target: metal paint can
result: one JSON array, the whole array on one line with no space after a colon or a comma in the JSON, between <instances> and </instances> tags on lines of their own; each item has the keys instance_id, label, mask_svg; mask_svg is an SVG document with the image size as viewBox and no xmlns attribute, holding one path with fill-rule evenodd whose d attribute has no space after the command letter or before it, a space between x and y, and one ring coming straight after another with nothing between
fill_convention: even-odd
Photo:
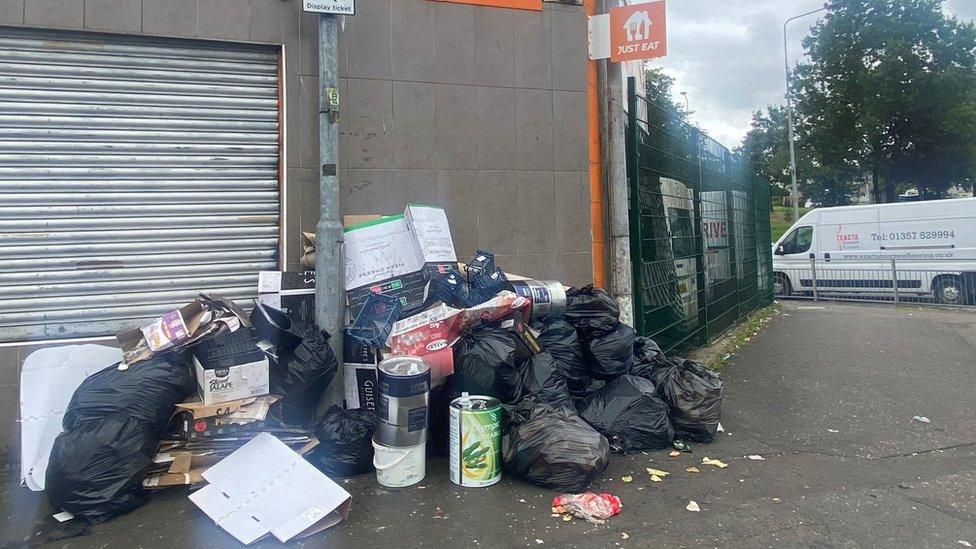
<instances>
[{"instance_id":1,"label":"metal paint can","mask_svg":"<svg viewBox=\"0 0 976 549\"><path fill-rule=\"evenodd\" d=\"M550 316L555 317L561 317L566 311L566 291L561 282L553 280L518 280L510 283L514 292L518 295L532 300L532 319L538 319Z\"/></svg>"},{"instance_id":2,"label":"metal paint can","mask_svg":"<svg viewBox=\"0 0 976 549\"><path fill-rule=\"evenodd\" d=\"M377 367L377 383L378 391L377 412L379 419L376 434L377 441L382 445L394 447L412 447L426 442L428 419L428 409L430 382L430 365L423 359L411 356L400 356L384 359Z\"/></svg>"},{"instance_id":3,"label":"metal paint can","mask_svg":"<svg viewBox=\"0 0 976 549\"><path fill-rule=\"evenodd\" d=\"M499 400L488 396L470 396L464 394L451 402L450 409L450 425L449 468L451 481L463 487L485 487L497 483L501 477L502 462L501 443L501 422L502 412Z\"/></svg>"}]
</instances>

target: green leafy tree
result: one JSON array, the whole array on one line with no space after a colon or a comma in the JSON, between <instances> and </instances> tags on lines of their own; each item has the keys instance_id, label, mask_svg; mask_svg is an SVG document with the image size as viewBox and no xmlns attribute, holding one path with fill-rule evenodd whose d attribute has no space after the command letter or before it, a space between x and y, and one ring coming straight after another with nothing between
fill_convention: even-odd
<instances>
[{"instance_id":1,"label":"green leafy tree","mask_svg":"<svg viewBox=\"0 0 976 549\"><path fill-rule=\"evenodd\" d=\"M811 181L810 187L823 186L824 196L836 200L848 193L849 189L829 187L851 181L865 173L872 181L878 201L895 201L899 190L916 186L926 198L942 196L951 184L972 184L976 170L973 159L976 143L972 122L976 121L976 27L942 15L940 0L849 0L834 6L803 42L810 61L795 68L793 89L798 113L798 144L811 151L814 173L800 176Z\"/></svg>"},{"instance_id":2,"label":"green leafy tree","mask_svg":"<svg viewBox=\"0 0 976 549\"><path fill-rule=\"evenodd\" d=\"M672 96L674 84L674 79L666 74L659 68L649 68L645 68L646 94L648 101L656 105L665 111L669 116L683 121L686 115L683 108L673 101Z\"/></svg>"}]
</instances>

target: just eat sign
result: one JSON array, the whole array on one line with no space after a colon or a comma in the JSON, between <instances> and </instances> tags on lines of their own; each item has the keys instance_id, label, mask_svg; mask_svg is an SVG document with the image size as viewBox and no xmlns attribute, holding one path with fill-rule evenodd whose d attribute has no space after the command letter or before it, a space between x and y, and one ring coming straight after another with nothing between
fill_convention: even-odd
<instances>
[{"instance_id":1,"label":"just eat sign","mask_svg":"<svg viewBox=\"0 0 976 549\"><path fill-rule=\"evenodd\" d=\"M611 50L610 60L614 62L661 57L667 56L666 5L663 1L619 7L610 8L610 34Z\"/></svg>"}]
</instances>

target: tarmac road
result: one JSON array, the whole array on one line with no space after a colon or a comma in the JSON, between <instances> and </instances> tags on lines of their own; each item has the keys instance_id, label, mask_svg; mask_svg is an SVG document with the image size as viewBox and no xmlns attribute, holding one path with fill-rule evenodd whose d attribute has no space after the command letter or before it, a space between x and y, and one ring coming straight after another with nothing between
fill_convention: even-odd
<instances>
[{"instance_id":1,"label":"tarmac road","mask_svg":"<svg viewBox=\"0 0 976 549\"><path fill-rule=\"evenodd\" d=\"M759 547L808 546L897 547L965 547L976 539L976 313L866 305L786 303L767 331L744 346L725 372L724 433L714 444L694 446L694 453L670 459L665 451L616 457L594 490L614 493L623 499L623 513L601 526L550 517L551 492L509 479L487 489L460 489L448 482L445 461L430 461L427 479L418 486L400 490L381 489L369 474L345 482L344 487L354 496L350 518L337 527L292 545L298 547L643 547L660 544L670 547ZM87 535L49 544L58 547L239 547L238 543L189 502L183 489L157 494L150 503L128 515L92 528ZM0 505L3 529L0 545L16 546L43 540L51 531L47 500L16 485L17 463L10 463L4 472ZM646 467L665 469L672 474L659 483L650 482ZM699 461L706 456L727 461L727 469L704 466ZM699 502L701 513L685 511L689 499ZM911 420L917 414L930 418L931 424ZM693 465L702 470L698 475L684 472ZM620 477L630 474L634 482L623 484ZM762 455L763 461L747 459L748 455ZM280 546L267 540L257 546Z\"/></svg>"}]
</instances>

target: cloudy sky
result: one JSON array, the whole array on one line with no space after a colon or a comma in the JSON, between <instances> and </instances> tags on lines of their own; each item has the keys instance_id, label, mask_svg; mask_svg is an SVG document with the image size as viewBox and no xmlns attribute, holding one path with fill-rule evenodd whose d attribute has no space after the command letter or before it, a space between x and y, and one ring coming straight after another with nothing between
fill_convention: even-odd
<instances>
[{"instance_id":1,"label":"cloudy sky","mask_svg":"<svg viewBox=\"0 0 976 549\"><path fill-rule=\"evenodd\" d=\"M786 18L823 6L824 0L668 0L669 53L668 58L650 61L652 66L659 66L676 79L675 100L682 105L684 100L677 92L687 91L692 112L692 120L725 145L732 147L738 146L748 129L752 111L769 104L782 103L785 84L783 58L782 25ZM791 62L802 55L801 40L818 18L814 15L791 23L789 39ZM967 20L976 19L976 0L946 0L943 11Z\"/></svg>"}]
</instances>

